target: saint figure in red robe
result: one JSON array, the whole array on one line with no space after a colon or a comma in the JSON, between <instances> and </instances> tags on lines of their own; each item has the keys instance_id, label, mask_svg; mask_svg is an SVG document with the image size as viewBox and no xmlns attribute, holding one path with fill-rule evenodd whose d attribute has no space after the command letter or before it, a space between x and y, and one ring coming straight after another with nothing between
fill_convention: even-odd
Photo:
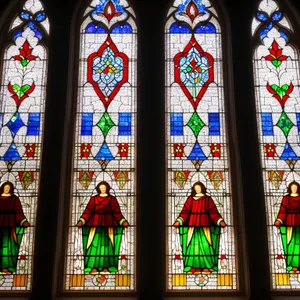
<instances>
[{"instance_id":1,"label":"saint figure in red robe","mask_svg":"<svg viewBox=\"0 0 300 300\"><path fill-rule=\"evenodd\" d=\"M281 234L282 244L285 256L286 264L286 268L287 272L294 273L299 273L300 269L300 194L299 196L300 189L300 184L294 181L288 185L287 193L282 199L279 212L276 220L274 224L280 231Z\"/></svg>"},{"instance_id":2,"label":"saint figure in red robe","mask_svg":"<svg viewBox=\"0 0 300 300\"><path fill-rule=\"evenodd\" d=\"M0 190L0 273L5 275L9 275L16 272L16 268L18 259L19 250L22 239L24 232L24 228L30 226L23 212L22 206L20 200L14 193L14 185L10 182L6 182L1 185Z\"/></svg>"},{"instance_id":3,"label":"saint figure in red robe","mask_svg":"<svg viewBox=\"0 0 300 300\"><path fill-rule=\"evenodd\" d=\"M110 186L107 182L103 181L96 186L97 195L91 197L84 211L76 225L77 227L82 228L84 263L84 269L85 273L94 274L100 272L107 272L114 273L118 271L119 251L120 251L121 241L124 229L129 226L129 224L121 213L119 204L116 198L110 194Z\"/></svg>"},{"instance_id":4,"label":"saint figure in red robe","mask_svg":"<svg viewBox=\"0 0 300 300\"><path fill-rule=\"evenodd\" d=\"M206 194L206 188L202 182L196 182L192 188L191 194L187 199L181 212L173 226L179 228L180 242L182 249L184 268L184 272L198 273L200 272L207 273L218 272L218 262L221 227L227 226L222 217L219 213L215 204L212 198Z\"/></svg>"}]
</instances>

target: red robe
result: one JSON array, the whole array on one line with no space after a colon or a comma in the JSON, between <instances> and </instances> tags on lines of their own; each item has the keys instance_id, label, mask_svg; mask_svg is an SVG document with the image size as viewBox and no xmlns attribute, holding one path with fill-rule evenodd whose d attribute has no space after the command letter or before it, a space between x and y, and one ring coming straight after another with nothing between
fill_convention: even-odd
<instances>
[{"instance_id":1,"label":"red robe","mask_svg":"<svg viewBox=\"0 0 300 300\"><path fill-rule=\"evenodd\" d=\"M122 214L117 200L115 197L111 196L102 197L97 195L92 197L89 202L81 217L86 221L85 226L90 227L95 227L99 226L104 227L113 227L120 226L119 222L124 218Z\"/></svg>"},{"instance_id":2,"label":"red robe","mask_svg":"<svg viewBox=\"0 0 300 300\"><path fill-rule=\"evenodd\" d=\"M7 197L3 196L0 196L0 226L3 227L13 227L20 226L20 224L23 220L27 220L23 212L22 208L21 203L18 197L14 195L12 195Z\"/></svg>"},{"instance_id":3,"label":"red robe","mask_svg":"<svg viewBox=\"0 0 300 300\"><path fill-rule=\"evenodd\" d=\"M300 226L300 195L293 197L289 195L287 195L283 197L278 215L277 219L281 220L283 225L288 226Z\"/></svg>"},{"instance_id":4,"label":"red robe","mask_svg":"<svg viewBox=\"0 0 300 300\"><path fill-rule=\"evenodd\" d=\"M217 209L214 202L210 196L206 195L196 200L191 196L187 199L181 212L179 216L183 221L183 225L190 227L207 227L217 225L218 221L223 220Z\"/></svg>"}]
</instances>

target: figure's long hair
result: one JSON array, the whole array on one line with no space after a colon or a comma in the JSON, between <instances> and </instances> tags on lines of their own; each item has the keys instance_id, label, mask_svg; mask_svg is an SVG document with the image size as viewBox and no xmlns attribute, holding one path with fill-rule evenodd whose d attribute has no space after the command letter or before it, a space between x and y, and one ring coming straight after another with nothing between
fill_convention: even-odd
<instances>
[{"instance_id":1,"label":"figure's long hair","mask_svg":"<svg viewBox=\"0 0 300 300\"><path fill-rule=\"evenodd\" d=\"M14 195L14 188L15 190L13 183L12 183L8 181L6 182L5 182L1 185L0 190L0 194L1 196L4 192L4 187L5 185L9 185L10 187L10 191L8 192L12 195Z\"/></svg>"},{"instance_id":2,"label":"figure's long hair","mask_svg":"<svg viewBox=\"0 0 300 300\"><path fill-rule=\"evenodd\" d=\"M189 196L194 197L196 195L195 186L198 185L201 187L201 194L202 192L205 196L206 194L206 188L204 184L202 182L198 181L199 182L195 182L192 187L191 190L191 195Z\"/></svg>"},{"instance_id":3,"label":"figure's long hair","mask_svg":"<svg viewBox=\"0 0 300 300\"><path fill-rule=\"evenodd\" d=\"M300 191L300 184L298 182L294 181L293 181L288 185L287 192L289 195L292 193L291 187L292 185L296 185L297 187L297 192L299 195Z\"/></svg>"},{"instance_id":4,"label":"figure's long hair","mask_svg":"<svg viewBox=\"0 0 300 300\"><path fill-rule=\"evenodd\" d=\"M101 192L100 189L100 185L105 185L106 187L106 192L109 196L110 194L110 190L111 188L109 184L105 181L101 181L96 187L96 190L99 196Z\"/></svg>"}]
</instances>

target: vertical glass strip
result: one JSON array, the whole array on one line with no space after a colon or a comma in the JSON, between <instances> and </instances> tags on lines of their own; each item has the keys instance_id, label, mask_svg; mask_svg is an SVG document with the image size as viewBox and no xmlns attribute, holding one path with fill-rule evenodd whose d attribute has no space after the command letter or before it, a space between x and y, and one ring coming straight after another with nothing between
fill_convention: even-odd
<instances>
[{"instance_id":1,"label":"vertical glass strip","mask_svg":"<svg viewBox=\"0 0 300 300\"><path fill-rule=\"evenodd\" d=\"M299 163L300 155L299 132L299 113L300 109L299 96L299 57L298 52L289 40L294 34L286 18L275 1L261 1L253 21L252 30L254 38L259 41L256 46L253 58L258 128L265 195L269 244L269 251L272 281L272 288L278 290L291 290L300 289L300 277L299 273L300 265L300 185L300 168Z\"/></svg>"},{"instance_id":2,"label":"vertical glass strip","mask_svg":"<svg viewBox=\"0 0 300 300\"><path fill-rule=\"evenodd\" d=\"M45 48L44 38L49 35L49 21L39 0L28 0L13 22L9 33L10 43L5 49L2 59L0 103L0 244L0 291L31 290L33 261L34 234L40 175L40 166L45 105L45 99L47 79L48 54Z\"/></svg>"},{"instance_id":3,"label":"vertical glass strip","mask_svg":"<svg viewBox=\"0 0 300 300\"><path fill-rule=\"evenodd\" d=\"M135 232L136 220L135 213L136 181L136 101L137 33L134 12L126 1L110 0L96 1L91 2L84 15L80 33L79 74L73 173L73 184L68 246L65 289L70 290L116 291L130 291L135 289Z\"/></svg>"},{"instance_id":4,"label":"vertical glass strip","mask_svg":"<svg viewBox=\"0 0 300 300\"><path fill-rule=\"evenodd\" d=\"M175 1L169 12L167 19L165 36L166 58L166 101L168 180L168 192L167 196L168 206L168 247L167 251L168 271L168 289L178 291L187 290L210 291L237 290L237 277L234 230L233 226L231 189L226 126L225 120L223 66L221 35L217 14L209 1L190 0L188 1Z\"/></svg>"}]
</instances>

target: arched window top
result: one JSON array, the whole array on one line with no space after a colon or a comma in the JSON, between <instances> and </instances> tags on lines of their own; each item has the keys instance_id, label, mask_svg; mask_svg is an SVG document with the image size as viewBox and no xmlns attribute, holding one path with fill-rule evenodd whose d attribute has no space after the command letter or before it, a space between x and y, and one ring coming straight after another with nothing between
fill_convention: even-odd
<instances>
[{"instance_id":1,"label":"arched window top","mask_svg":"<svg viewBox=\"0 0 300 300\"><path fill-rule=\"evenodd\" d=\"M94 0L85 11L84 16L84 20L81 27L81 31L85 33L97 34L98 33L125 34L136 33L137 30L135 22L135 14L133 10L126 0Z\"/></svg>"},{"instance_id":2,"label":"arched window top","mask_svg":"<svg viewBox=\"0 0 300 300\"><path fill-rule=\"evenodd\" d=\"M176 0L173 4L169 11L167 16L166 29L166 33L178 34L185 33L208 34L213 34L220 33L221 30L219 25L217 13L215 9L208 0L188 0L183 3L183 1Z\"/></svg>"},{"instance_id":3,"label":"arched window top","mask_svg":"<svg viewBox=\"0 0 300 300\"><path fill-rule=\"evenodd\" d=\"M10 30L14 35L14 39L20 36L20 34L28 28L35 33L35 36L40 40L49 34L50 29L49 20L44 10L42 3L38 0L29 0L25 2L22 10L20 11L18 15L12 23Z\"/></svg>"},{"instance_id":4,"label":"arched window top","mask_svg":"<svg viewBox=\"0 0 300 300\"><path fill-rule=\"evenodd\" d=\"M263 0L260 4L253 20L252 25L252 32L253 36L258 34L261 41L262 41L267 37L269 32L273 30L279 32L282 37L288 42L289 36L288 31L293 32L291 25L287 18L280 9L280 8L276 1Z\"/></svg>"}]
</instances>

